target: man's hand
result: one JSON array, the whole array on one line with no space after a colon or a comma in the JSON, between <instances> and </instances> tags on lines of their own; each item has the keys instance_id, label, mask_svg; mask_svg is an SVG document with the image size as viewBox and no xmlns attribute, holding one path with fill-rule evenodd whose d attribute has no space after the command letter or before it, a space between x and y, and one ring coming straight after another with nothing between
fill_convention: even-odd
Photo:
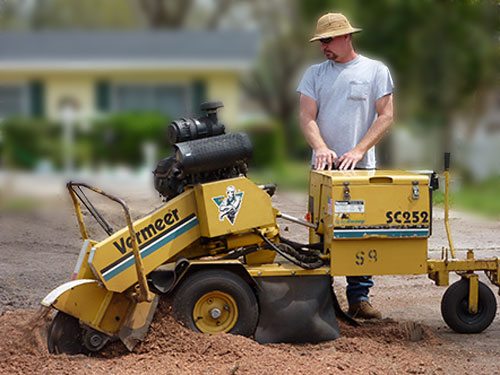
<instances>
[{"instance_id":1,"label":"man's hand","mask_svg":"<svg viewBox=\"0 0 500 375\"><path fill-rule=\"evenodd\" d=\"M339 170L349 170L349 169L353 170L356 166L359 161L364 157L364 152L363 152L358 149L354 148L341 156L338 160L339 166Z\"/></svg>"},{"instance_id":2,"label":"man's hand","mask_svg":"<svg viewBox=\"0 0 500 375\"><path fill-rule=\"evenodd\" d=\"M335 152L325 147L314 150L315 157L314 164L314 169L319 170L324 170L326 166L328 170L333 169L334 163L336 162L337 156Z\"/></svg>"}]
</instances>

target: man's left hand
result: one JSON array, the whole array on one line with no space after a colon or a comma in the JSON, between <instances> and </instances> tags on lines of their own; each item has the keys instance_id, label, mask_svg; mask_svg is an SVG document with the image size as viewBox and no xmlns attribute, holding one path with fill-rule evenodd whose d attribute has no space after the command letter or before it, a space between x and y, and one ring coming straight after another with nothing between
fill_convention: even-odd
<instances>
[{"instance_id":1,"label":"man's left hand","mask_svg":"<svg viewBox=\"0 0 500 375\"><path fill-rule=\"evenodd\" d=\"M353 170L356 166L359 161L363 158L364 154L363 152L355 148L354 148L341 156L338 160L338 169L341 170Z\"/></svg>"}]
</instances>

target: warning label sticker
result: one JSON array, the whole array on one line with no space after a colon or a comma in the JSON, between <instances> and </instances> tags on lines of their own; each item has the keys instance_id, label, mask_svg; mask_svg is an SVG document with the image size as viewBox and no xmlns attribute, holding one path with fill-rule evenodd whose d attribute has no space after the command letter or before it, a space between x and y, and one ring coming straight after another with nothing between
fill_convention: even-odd
<instances>
[{"instance_id":1,"label":"warning label sticker","mask_svg":"<svg viewBox=\"0 0 500 375\"><path fill-rule=\"evenodd\" d=\"M334 210L335 208L335 213L363 213L365 212L364 201L358 200L354 200L352 201L335 201Z\"/></svg>"}]
</instances>

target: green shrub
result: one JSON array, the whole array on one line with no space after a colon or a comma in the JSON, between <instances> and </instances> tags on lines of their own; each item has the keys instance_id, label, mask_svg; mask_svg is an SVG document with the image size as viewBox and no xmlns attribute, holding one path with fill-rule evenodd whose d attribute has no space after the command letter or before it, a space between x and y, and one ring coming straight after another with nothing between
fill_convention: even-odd
<instances>
[{"instance_id":1,"label":"green shrub","mask_svg":"<svg viewBox=\"0 0 500 375\"><path fill-rule=\"evenodd\" d=\"M133 112L135 113L122 113L113 115L97 121L93 124L90 137L92 145L92 159L95 164L103 164L118 165L123 164L134 167L140 166L144 162L143 157L143 145L148 142L157 145L157 158L164 158L171 152L166 140L166 129L170 121L164 115L157 113Z\"/></svg>"},{"instance_id":2,"label":"green shrub","mask_svg":"<svg viewBox=\"0 0 500 375\"><path fill-rule=\"evenodd\" d=\"M95 121L87 132L75 125L72 151L75 167L80 167L91 164L122 165L137 167L144 163L143 146L147 142L156 145L157 152L156 159L165 158L172 151L166 140L166 128L169 121L164 115L153 113L120 113ZM34 169L41 160L48 160L56 169L60 169L64 166L63 153L63 129L60 124L46 120L27 118L11 118L0 124L0 130L2 134L2 159L6 166L19 169Z\"/></svg>"},{"instance_id":3,"label":"green shrub","mask_svg":"<svg viewBox=\"0 0 500 375\"><path fill-rule=\"evenodd\" d=\"M56 124L47 120L23 118L12 118L6 120L0 124L3 145L2 148L3 159L6 166L22 169L33 169L41 159L45 159L50 160L56 166L62 165L61 132L61 128Z\"/></svg>"},{"instance_id":4,"label":"green shrub","mask_svg":"<svg viewBox=\"0 0 500 375\"><path fill-rule=\"evenodd\" d=\"M278 122L273 121L252 122L244 124L242 131L248 134L251 140L253 147L253 155L249 166L258 168L265 167L279 167L283 164L285 157L285 143L282 128Z\"/></svg>"}]
</instances>

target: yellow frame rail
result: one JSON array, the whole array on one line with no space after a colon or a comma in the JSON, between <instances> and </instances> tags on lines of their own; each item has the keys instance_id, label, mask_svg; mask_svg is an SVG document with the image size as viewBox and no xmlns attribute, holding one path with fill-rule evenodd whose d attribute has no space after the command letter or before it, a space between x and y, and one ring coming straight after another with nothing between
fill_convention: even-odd
<instances>
[{"instance_id":1,"label":"yellow frame rail","mask_svg":"<svg viewBox=\"0 0 500 375\"><path fill-rule=\"evenodd\" d=\"M121 199L88 184L70 181L66 185L72 199L78 222L80 230L83 240L88 239L88 233L84 222L78 197L74 190L75 187L84 187L113 201L119 204L123 209L130 236L135 263L136 272L137 272L139 292L135 296L136 302L151 302L155 295L149 290L145 274L142 260L137 242L137 237L133 225L129 209L125 202Z\"/></svg>"},{"instance_id":2,"label":"yellow frame rail","mask_svg":"<svg viewBox=\"0 0 500 375\"><path fill-rule=\"evenodd\" d=\"M484 271L487 276L494 285L500 286L500 258L478 259L474 259L474 254L472 250L468 250L466 259L461 260L457 259L445 260L447 259L430 259L427 261L428 269L428 276L439 286L444 286L449 285L449 272L456 272L463 275L462 276L467 277L467 274L471 274L475 271Z\"/></svg>"}]
</instances>

